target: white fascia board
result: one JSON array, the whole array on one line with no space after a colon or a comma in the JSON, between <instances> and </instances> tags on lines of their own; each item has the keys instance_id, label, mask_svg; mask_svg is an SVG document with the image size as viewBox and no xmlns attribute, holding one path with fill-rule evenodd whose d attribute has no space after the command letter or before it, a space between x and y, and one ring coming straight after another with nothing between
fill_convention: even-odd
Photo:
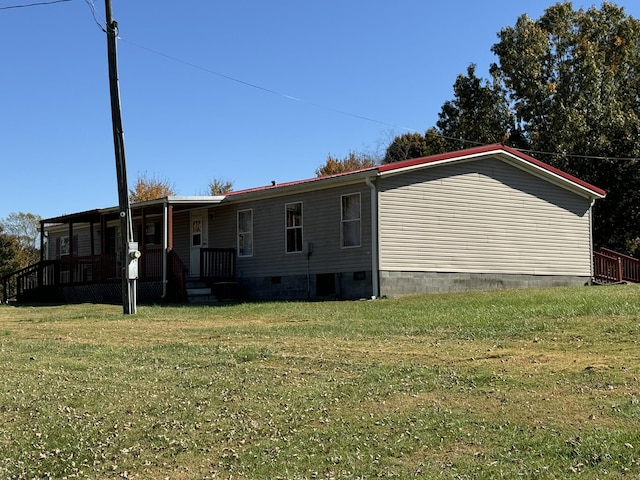
<instances>
[{"instance_id":1,"label":"white fascia board","mask_svg":"<svg viewBox=\"0 0 640 480\"><path fill-rule=\"evenodd\" d=\"M226 197L225 195L218 195L214 196L172 196L166 197L168 204L198 204L209 203L214 204L222 202Z\"/></svg>"},{"instance_id":2,"label":"white fascia board","mask_svg":"<svg viewBox=\"0 0 640 480\"><path fill-rule=\"evenodd\" d=\"M170 196L141 202L131 203L131 208L136 208L151 206L161 205L165 203L177 205L178 204L182 205L199 204L216 204L222 202L225 198L224 194L217 196Z\"/></svg>"}]
</instances>

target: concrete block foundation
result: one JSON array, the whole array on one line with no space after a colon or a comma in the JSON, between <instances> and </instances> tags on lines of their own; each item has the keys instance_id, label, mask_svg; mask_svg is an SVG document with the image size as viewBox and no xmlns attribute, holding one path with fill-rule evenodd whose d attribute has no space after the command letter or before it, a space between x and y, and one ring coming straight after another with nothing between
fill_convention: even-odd
<instances>
[{"instance_id":1,"label":"concrete block foundation","mask_svg":"<svg viewBox=\"0 0 640 480\"><path fill-rule=\"evenodd\" d=\"M380 296L394 296L427 293L437 293L482 290L553 287L558 286L578 286L589 284L591 280L589 277L573 276L557 276L510 274L455 273L443 272L417 272L395 271L380 271Z\"/></svg>"}]
</instances>

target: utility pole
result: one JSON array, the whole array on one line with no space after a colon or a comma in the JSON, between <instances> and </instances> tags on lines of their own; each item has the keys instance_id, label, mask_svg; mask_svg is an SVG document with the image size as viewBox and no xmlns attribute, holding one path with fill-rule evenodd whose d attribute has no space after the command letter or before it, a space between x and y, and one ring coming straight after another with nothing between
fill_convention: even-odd
<instances>
[{"instance_id":1,"label":"utility pole","mask_svg":"<svg viewBox=\"0 0 640 480\"><path fill-rule=\"evenodd\" d=\"M141 255L133 241L133 233L130 207L129 203L125 156L124 141L122 124L118 81L116 40L117 36L117 22L113 20L112 15L111 0L105 0L106 27L108 56L109 77L112 121L117 175L121 239L120 250L120 257L122 286L123 314L136 314L137 266L137 258Z\"/></svg>"}]
</instances>

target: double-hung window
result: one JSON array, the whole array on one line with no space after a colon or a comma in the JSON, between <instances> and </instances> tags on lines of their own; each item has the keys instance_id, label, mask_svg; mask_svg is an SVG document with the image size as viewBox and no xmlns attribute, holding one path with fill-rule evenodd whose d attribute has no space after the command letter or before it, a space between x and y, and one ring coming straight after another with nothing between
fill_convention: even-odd
<instances>
[{"instance_id":1,"label":"double-hung window","mask_svg":"<svg viewBox=\"0 0 640 480\"><path fill-rule=\"evenodd\" d=\"M238 257L249 257L253 255L253 211L249 209L247 210L240 210L237 214L237 231L238 233L237 244Z\"/></svg>"},{"instance_id":2,"label":"double-hung window","mask_svg":"<svg viewBox=\"0 0 640 480\"><path fill-rule=\"evenodd\" d=\"M302 233L302 217L303 213L302 208L302 202L296 202L294 203L289 203L285 205L285 217L286 249L286 253L302 252L303 248Z\"/></svg>"},{"instance_id":3,"label":"double-hung window","mask_svg":"<svg viewBox=\"0 0 640 480\"><path fill-rule=\"evenodd\" d=\"M359 192L354 194L342 195L341 200L341 247L357 247L361 246L361 196Z\"/></svg>"}]
</instances>

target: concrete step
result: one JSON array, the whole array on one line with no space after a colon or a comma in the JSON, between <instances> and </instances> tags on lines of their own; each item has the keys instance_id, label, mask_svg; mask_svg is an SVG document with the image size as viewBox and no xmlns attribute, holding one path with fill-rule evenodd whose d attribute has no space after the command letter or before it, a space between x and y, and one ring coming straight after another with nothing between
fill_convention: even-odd
<instances>
[{"instance_id":1,"label":"concrete step","mask_svg":"<svg viewBox=\"0 0 640 480\"><path fill-rule=\"evenodd\" d=\"M211 288L205 287L188 287L186 288L187 294L188 296L192 296L209 295L212 293Z\"/></svg>"},{"instance_id":2,"label":"concrete step","mask_svg":"<svg viewBox=\"0 0 640 480\"><path fill-rule=\"evenodd\" d=\"M195 304L212 304L217 303L217 299L215 295L212 294L212 289L204 286L195 287L187 288L187 299L188 303Z\"/></svg>"},{"instance_id":3,"label":"concrete step","mask_svg":"<svg viewBox=\"0 0 640 480\"><path fill-rule=\"evenodd\" d=\"M188 296L188 302L189 304L212 305L218 303L218 299L213 295L197 295L193 296Z\"/></svg>"}]
</instances>

